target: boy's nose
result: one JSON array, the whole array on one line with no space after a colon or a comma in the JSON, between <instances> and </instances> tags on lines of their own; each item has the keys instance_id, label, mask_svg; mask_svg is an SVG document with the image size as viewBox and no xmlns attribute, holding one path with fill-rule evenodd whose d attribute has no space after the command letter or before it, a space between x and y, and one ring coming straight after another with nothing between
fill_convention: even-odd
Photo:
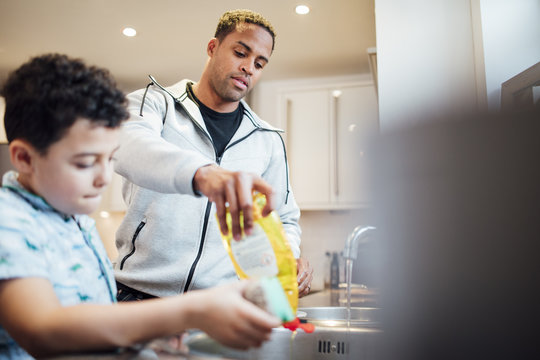
<instances>
[{"instance_id":1,"label":"boy's nose","mask_svg":"<svg viewBox=\"0 0 540 360\"><path fill-rule=\"evenodd\" d=\"M112 178L113 168L111 161L106 163L102 164L99 168L98 172L94 180L94 186L100 188L105 186L109 184Z\"/></svg>"}]
</instances>

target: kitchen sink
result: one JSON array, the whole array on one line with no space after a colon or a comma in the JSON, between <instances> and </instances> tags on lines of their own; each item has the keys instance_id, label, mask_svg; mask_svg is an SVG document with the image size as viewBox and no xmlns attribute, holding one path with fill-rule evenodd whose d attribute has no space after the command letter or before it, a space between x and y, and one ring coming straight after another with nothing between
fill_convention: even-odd
<instances>
[{"instance_id":1,"label":"kitchen sink","mask_svg":"<svg viewBox=\"0 0 540 360\"><path fill-rule=\"evenodd\" d=\"M352 326L373 326L379 323L380 314L380 308L356 307L352 307L348 309L345 307L304 307L297 310L297 315L300 319L304 319L310 323L319 324L322 326L333 326L346 324L348 318Z\"/></svg>"},{"instance_id":2,"label":"kitchen sink","mask_svg":"<svg viewBox=\"0 0 540 360\"><path fill-rule=\"evenodd\" d=\"M292 360L305 359L353 359L358 360L375 358L375 348L381 332L378 326L378 319L379 309L354 307L350 309L350 322L346 321L348 310L343 307L310 307L298 309L298 317L315 325L315 331L309 334L301 330L295 332L282 328L274 329L271 335L271 339L263 344L262 348L245 351L240 351L223 346L201 332L192 333L184 341L189 349L189 354L194 357L203 358L275 360L288 359Z\"/></svg>"}]
</instances>

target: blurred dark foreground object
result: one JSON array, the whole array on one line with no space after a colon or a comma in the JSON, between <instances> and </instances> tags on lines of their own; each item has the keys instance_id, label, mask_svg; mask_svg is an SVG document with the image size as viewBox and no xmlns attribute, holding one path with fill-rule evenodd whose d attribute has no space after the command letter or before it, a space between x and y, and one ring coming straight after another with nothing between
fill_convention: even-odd
<instances>
[{"instance_id":1,"label":"blurred dark foreground object","mask_svg":"<svg viewBox=\"0 0 540 360\"><path fill-rule=\"evenodd\" d=\"M532 112L511 117L500 115L478 115L458 119L454 118L406 129L383 135L378 143L375 160L375 208L382 268L383 337L377 358L390 360L405 359L540 359L540 114Z\"/></svg>"}]
</instances>

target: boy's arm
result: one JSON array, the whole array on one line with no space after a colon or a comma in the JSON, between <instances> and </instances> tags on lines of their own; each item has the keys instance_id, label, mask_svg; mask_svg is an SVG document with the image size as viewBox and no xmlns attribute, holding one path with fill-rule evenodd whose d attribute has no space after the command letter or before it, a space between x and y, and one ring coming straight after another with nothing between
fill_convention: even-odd
<instances>
[{"instance_id":1,"label":"boy's arm","mask_svg":"<svg viewBox=\"0 0 540 360\"><path fill-rule=\"evenodd\" d=\"M200 291L196 291L180 296L136 302L107 305L84 304L64 307L59 302L49 281L43 278L19 278L0 281L0 322L3 328L26 350L33 356L40 357L65 353L109 349L130 345L163 336L177 334L189 328L198 328L225 345L240 348L259 346L263 341L268 339L272 327L279 325L279 321L243 298L241 294L247 282L242 282Z\"/></svg>"}]
</instances>

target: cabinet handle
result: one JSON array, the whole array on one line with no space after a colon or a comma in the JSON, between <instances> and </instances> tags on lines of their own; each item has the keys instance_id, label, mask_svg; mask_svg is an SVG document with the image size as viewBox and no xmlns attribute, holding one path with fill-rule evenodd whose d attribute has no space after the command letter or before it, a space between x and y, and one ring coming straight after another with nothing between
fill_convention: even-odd
<instances>
[{"instance_id":1,"label":"cabinet handle","mask_svg":"<svg viewBox=\"0 0 540 360\"><path fill-rule=\"evenodd\" d=\"M334 106L334 117L333 121L334 127L334 165L335 163L334 170L335 196L339 196L339 165L338 161L339 159L339 155L338 150L339 152L338 139L339 141L338 132L339 126L338 122L339 116L338 108L339 102L339 97L342 93L338 90L333 92Z\"/></svg>"}]
</instances>

